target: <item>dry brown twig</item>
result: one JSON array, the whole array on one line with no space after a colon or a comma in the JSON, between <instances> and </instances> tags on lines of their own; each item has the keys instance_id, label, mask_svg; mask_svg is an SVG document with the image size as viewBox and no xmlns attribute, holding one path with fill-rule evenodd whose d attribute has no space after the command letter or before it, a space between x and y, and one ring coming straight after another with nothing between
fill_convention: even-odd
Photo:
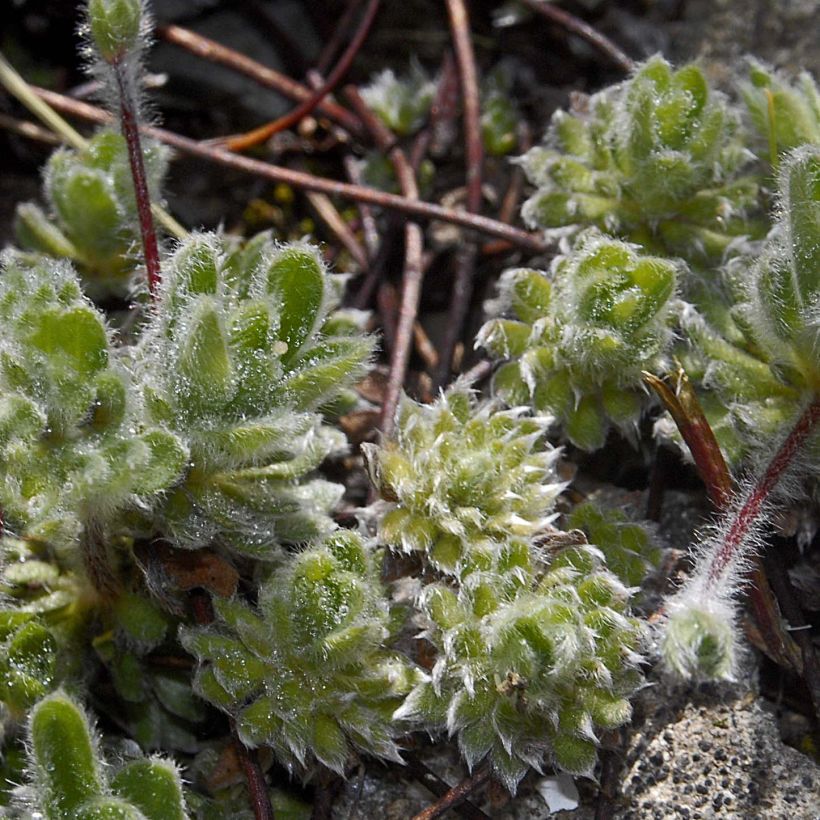
<instances>
[{"instance_id":1,"label":"dry brown twig","mask_svg":"<svg viewBox=\"0 0 820 820\"><path fill-rule=\"evenodd\" d=\"M164 129L147 126L141 129L147 135L183 153L238 170L275 182L282 182L298 189L311 190L398 211L412 217L441 220L509 241L512 245L538 253L546 251L549 245L541 236L518 229L496 220L431 203L381 191L363 186L340 182L285 168L199 143L194 140ZM110 117L102 109L32 85L33 92L55 109L95 123L110 123Z\"/></svg>"},{"instance_id":2,"label":"dry brown twig","mask_svg":"<svg viewBox=\"0 0 820 820\"><path fill-rule=\"evenodd\" d=\"M380 8L380 0L370 0L348 46L325 82L294 109L278 119L254 129L247 133L214 141L214 144L221 145L232 151L243 151L262 143L275 134L288 129L297 124L321 104L325 98L335 89L347 72L365 41Z\"/></svg>"},{"instance_id":3,"label":"dry brown twig","mask_svg":"<svg viewBox=\"0 0 820 820\"><path fill-rule=\"evenodd\" d=\"M446 0L459 75L463 102L466 173L466 208L469 212L479 214L481 206L484 152L480 124L480 100L477 71L466 5L463 0ZM471 239L460 246L456 253L456 269L444 338L435 377L435 386L441 386L449 379L455 347L460 337L472 297L477 248L476 242Z\"/></svg>"},{"instance_id":4,"label":"dry brown twig","mask_svg":"<svg viewBox=\"0 0 820 820\"><path fill-rule=\"evenodd\" d=\"M424 272L423 261L423 233L418 223L408 220L404 228L404 249L405 257L397 325L388 376L380 418L380 428L385 436L390 436L393 429L395 412L398 404L410 356ZM348 86L345 90L348 99L380 150L387 154L393 166L402 193L409 201L418 201L419 193L414 171L401 147L394 147L395 137L369 109L355 88Z\"/></svg>"},{"instance_id":5,"label":"dry brown twig","mask_svg":"<svg viewBox=\"0 0 820 820\"><path fill-rule=\"evenodd\" d=\"M554 4L540 0L520 0L524 5L535 13L560 26L588 42L604 55L613 63L626 72L630 72L634 67L634 61L630 58L611 40L589 24L572 14Z\"/></svg>"},{"instance_id":6,"label":"dry brown twig","mask_svg":"<svg viewBox=\"0 0 820 820\"><path fill-rule=\"evenodd\" d=\"M269 88L291 99L302 102L310 99L315 94L312 90L281 73L262 64L243 54L199 34L175 25L158 26L156 33L160 39L178 46L204 59L243 74L264 87ZM323 99L316 105L320 111L350 133L357 134L361 132L361 126L353 115L343 107L327 99Z\"/></svg>"}]
</instances>

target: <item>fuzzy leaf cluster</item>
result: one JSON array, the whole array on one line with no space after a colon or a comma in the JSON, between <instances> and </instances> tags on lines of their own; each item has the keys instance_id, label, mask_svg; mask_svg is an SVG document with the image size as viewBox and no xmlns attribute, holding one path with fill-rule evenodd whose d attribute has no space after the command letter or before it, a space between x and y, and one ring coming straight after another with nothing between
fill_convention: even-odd
<instances>
[{"instance_id":1,"label":"fuzzy leaf cluster","mask_svg":"<svg viewBox=\"0 0 820 820\"><path fill-rule=\"evenodd\" d=\"M817 313L820 231L820 149L806 145L782 158L779 177L779 216L756 260L740 256L728 265L725 273L736 301L731 310L732 325L738 330L734 335L723 333L692 310L682 313L682 325L696 351L707 364L700 378L709 391L705 396L704 404L719 441L734 461L763 436L775 436L792 418L796 408L814 394L820 384L816 353L818 342Z\"/></svg>"},{"instance_id":2,"label":"fuzzy leaf cluster","mask_svg":"<svg viewBox=\"0 0 820 820\"><path fill-rule=\"evenodd\" d=\"M269 745L284 765L304 767L317 761L342 775L354 749L383 759L400 760L392 714L420 677L403 656L383 648L390 637L390 612L380 583L378 567L372 550L354 532L338 531L295 556L291 561L273 571L260 588L256 608L236 599L215 601L216 624L204 629L181 629L182 644L201 661L193 684L201 696L235 718L238 736L249 746Z\"/></svg>"},{"instance_id":3,"label":"fuzzy leaf cluster","mask_svg":"<svg viewBox=\"0 0 820 820\"><path fill-rule=\"evenodd\" d=\"M423 634L439 653L430 679L417 685L395 717L456 736L463 756L471 768L485 757L511 793L530 766L541 770L545 757L554 765L573 774L590 775L596 760L597 730L620 726L631 718L629 698L641 684L640 664L643 639L643 623L627 614L628 589L604 567L601 552L586 546L566 549L549 560L529 542L512 540L499 550L492 568L467 575L456 590L443 582L426 586L419 605L432 624Z\"/></svg>"},{"instance_id":4,"label":"fuzzy leaf cluster","mask_svg":"<svg viewBox=\"0 0 820 820\"><path fill-rule=\"evenodd\" d=\"M43 260L31 262L10 253L4 257L0 293L0 319L5 329L0 348L0 499L8 527L28 537L47 542L59 550L72 547L93 528L106 527L124 508L148 505L180 476L187 460L187 449L177 436L158 425L143 422L130 374L121 362L103 317L82 293L75 274L67 263Z\"/></svg>"},{"instance_id":5,"label":"fuzzy leaf cluster","mask_svg":"<svg viewBox=\"0 0 820 820\"><path fill-rule=\"evenodd\" d=\"M277 245L264 233L239 249L214 234L191 237L169 260L159 301L135 355L149 416L179 433L190 450L190 463L184 481L169 494L157 524L181 546L196 547L216 542L256 555L268 554L281 541L298 542L331 529L328 513L340 498L342 487L320 479L304 479L330 454L344 449L344 435L323 422L320 410L329 407L364 371L374 344L343 316L330 315L341 290L325 269L318 251L309 245Z\"/></svg>"},{"instance_id":6,"label":"fuzzy leaf cluster","mask_svg":"<svg viewBox=\"0 0 820 820\"><path fill-rule=\"evenodd\" d=\"M607 568L625 584L630 587L638 587L659 562L660 551L647 530L639 524L628 520L624 514L616 509L604 509L591 502L584 502L576 506L567 518L567 528L582 530L591 544L595 544L604 556Z\"/></svg>"},{"instance_id":7,"label":"fuzzy leaf cluster","mask_svg":"<svg viewBox=\"0 0 820 820\"><path fill-rule=\"evenodd\" d=\"M100 752L98 739L81 707L73 699L62 692L56 692L38 703L32 711L29 722L28 767L28 785L18 790L12 816L26 817L39 816L49 820L106 820L113 817L122 820L184 820L187 816L180 775L173 763L159 757L135 758L112 772Z\"/></svg>"},{"instance_id":8,"label":"fuzzy leaf cluster","mask_svg":"<svg viewBox=\"0 0 820 820\"><path fill-rule=\"evenodd\" d=\"M710 89L702 70L693 63L676 70L658 56L642 64L631 78L590 98L587 109L573 113L556 112L544 144L528 151L521 163L538 191L524 204L523 218L534 227L556 228L592 226L641 244L654 253L665 253L695 260L719 259L733 240L751 232L746 215L756 204L757 186L753 178L742 175L743 166L751 156L742 139L739 114L720 93Z\"/></svg>"},{"instance_id":9,"label":"fuzzy leaf cluster","mask_svg":"<svg viewBox=\"0 0 820 820\"><path fill-rule=\"evenodd\" d=\"M642 408L641 371L662 369L672 336L672 309L680 266L669 258L643 256L634 246L591 231L582 234L570 252L556 259L549 274L531 269L515 269L504 274L499 285L500 297L491 310L502 315L485 323L476 341L497 358L511 359L496 372L494 389L510 405L528 404L560 421L571 442L590 451L603 445L608 428L614 424L627 433L635 426Z\"/></svg>"},{"instance_id":10,"label":"fuzzy leaf cluster","mask_svg":"<svg viewBox=\"0 0 820 820\"><path fill-rule=\"evenodd\" d=\"M371 446L366 452L375 486L394 506L382 516L379 527L380 541L408 552L419 551L441 572L458 575L469 569L488 564L498 547L512 537L532 537L549 524L554 501L565 485L556 478L555 467L559 452L546 442L543 435L550 420L531 415L522 409L505 410L495 401L480 402L466 386L457 384L432 405L420 405L404 396L397 412L395 437L378 448Z\"/></svg>"},{"instance_id":11,"label":"fuzzy leaf cluster","mask_svg":"<svg viewBox=\"0 0 820 820\"><path fill-rule=\"evenodd\" d=\"M44 194L47 204L46 211L32 203L18 205L15 225L18 243L24 248L74 263L83 278L88 293L95 297L125 293L131 285L130 277L139 260L135 244L138 240L136 206L124 137L115 132L103 129L91 138L86 148L80 151L66 148L56 151L47 162L44 177ZM167 152L159 145L148 143L143 156L152 199L160 202L159 189L167 167Z\"/></svg>"}]
</instances>

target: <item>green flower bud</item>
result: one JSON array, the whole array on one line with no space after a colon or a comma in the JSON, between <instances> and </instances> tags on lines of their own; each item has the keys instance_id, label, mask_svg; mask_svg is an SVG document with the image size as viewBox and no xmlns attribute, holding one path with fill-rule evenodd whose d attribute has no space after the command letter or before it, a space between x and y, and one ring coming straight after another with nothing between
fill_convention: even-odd
<instances>
[{"instance_id":1,"label":"green flower bud","mask_svg":"<svg viewBox=\"0 0 820 820\"><path fill-rule=\"evenodd\" d=\"M111 780L111 788L117 796L131 805L145 817L154 820L184 820L188 816L185 810L181 779L178 770L171 762L157 758L147 758L133 761L125 765Z\"/></svg>"},{"instance_id":2,"label":"green flower bud","mask_svg":"<svg viewBox=\"0 0 820 820\"><path fill-rule=\"evenodd\" d=\"M140 0L88 0L88 22L92 40L96 49L104 61L111 63L117 62L138 45L142 20L143 10Z\"/></svg>"},{"instance_id":3,"label":"green flower bud","mask_svg":"<svg viewBox=\"0 0 820 820\"><path fill-rule=\"evenodd\" d=\"M174 765L158 758L137 759L126 764L107 782L107 765L100 755L97 739L81 707L63 692L57 692L38 703L33 709L29 723L29 778L32 782L29 796L21 798L27 812L35 813L50 820L69 820L73 818L98 818L102 820L182 820L187 816L180 777Z\"/></svg>"},{"instance_id":4,"label":"green flower bud","mask_svg":"<svg viewBox=\"0 0 820 820\"><path fill-rule=\"evenodd\" d=\"M679 676L686 678L702 678L710 680L731 680L737 665L737 627L730 607L714 600L699 605L692 600L692 594L687 593L669 601L668 616L662 637L661 654L668 667Z\"/></svg>"},{"instance_id":5,"label":"green flower bud","mask_svg":"<svg viewBox=\"0 0 820 820\"><path fill-rule=\"evenodd\" d=\"M0 658L0 700L15 717L21 717L37 700L45 695L56 685L58 644L51 632L29 613L0 610L0 644L2 651Z\"/></svg>"}]
</instances>

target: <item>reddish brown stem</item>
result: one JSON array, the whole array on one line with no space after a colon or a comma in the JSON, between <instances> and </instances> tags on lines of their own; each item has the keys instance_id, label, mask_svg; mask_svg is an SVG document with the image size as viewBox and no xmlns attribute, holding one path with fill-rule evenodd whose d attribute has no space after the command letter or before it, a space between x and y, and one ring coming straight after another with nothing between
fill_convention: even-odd
<instances>
[{"instance_id":1,"label":"reddish brown stem","mask_svg":"<svg viewBox=\"0 0 820 820\"><path fill-rule=\"evenodd\" d=\"M716 509L723 512L732 498L733 488L732 478L718 443L687 377L681 369L675 376L676 383L674 391L661 379L650 373L643 373L645 383L655 391L672 417L690 453L705 486L710 499Z\"/></svg>"},{"instance_id":2,"label":"reddish brown stem","mask_svg":"<svg viewBox=\"0 0 820 820\"><path fill-rule=\"evenodd\" d=\"M391 436L394 424L394 417L403 385L413 341L413 333L417 315L424 272L423 257L423 232L417 223L409 221L405 224L405 258L398 317L388 376L380 417L380 426L384 436ZM388 155L403 195L410 201L418 201L418 187L414 171L403 150L393 146L396 138L369 109L355 87L349 85L345 90L345 94L380 150Z\"/></svg>"},{"instance_id":3,"label":"reddish brown stem","mask_svg":"<svg viewBox=\"0 0 820 820\"><path fill-rule=\"evenodd\" d=\"M246 134L226 139L223 144L232 151L242 151L262 143L277 133L292 127L313 111L337 86L347 72L366 39L380 7L380 0L370 0L351 41L326 81L314 92L289 113Z\"/></svg>"},{"instance_id":4,"label":"reddish brown stem","mask_svg":"<svg viewBox=\"0 0 820 820\"><path fill-rule=\"evenodd\" d=\"M552 3L541 0L520 0L523 4L537 14L561 26L566 30L585 40L597 49L625 72L632 71L635 62L607 37L579 18Z\"/></svg>"},{"instance_id":5,"label":"reddish brown stem","mask_svg":"<svg viewBox=\"0 0 820 820\"><path fill-rule=\"evenodd\" d=\"M362 0L350 0L345 10L334 26L330 37L325 44L316 64L316 70L321 74L325 74L332 63L334 57L340 48L352 24Z\"/></svg>"},{"instance_id":6,"label":"reddish brown stem","mask_svg":"<svg viewBox=\"0 0 820 820\"><path fill-rule=\"evenodd\" d=\"M407 215L425 219L437 219L510 241L513 246L540 253L547 250L548 245L541 237L486 217L362 186L327 179L274 165L203 144L165 129L142 126L143 133L187 154L255 175L274 182L283 182L296 188L316 191L402 212ZM56 109L98 123L110 123L110 117L101 109L44 89L32 86L34 92Z\"/></svg>"},{"instance_id":7,"label":"reddish brown stem","mask_svg":"<svg viewBox=\"0 0 820 820\"><path fill-rule=\"evenodd\" d=\"M255 750L248 749L238 738L235 721L231 718L230 725L234 745L239 761L247 782L250 803L254 813L255 820L274 820L274 812L270 800L266 778L259 764Z\"/></svg>"},{"instance_id":8,"label":"reddish brown stem","mask_svg":"<svg viewBox=\"0 0 820 820\"><path fill-rule=\"evenodd\" d=\"M466 206L469 211L476 213L480 211L482 192L482 170L484 154L480 123L480 101L477 72L466 6L463 0L446 0L460 80L464 112L464 125L467 187Z\"/></svg>"},{"instance_id":9,"label":"reddish brown stem","mask_svg":"<svg viewBox=\"0 0 820 820\"><path fill-rule=\"evenodd\" d=\"M150 294L155 299L161 280L160 258L154 224L141 144L140 132L134 104L122 65L114 62L112 66L116 78L120 99L120 117L122 132L126 142L130 168L134 189L142 244Z\"/></svg>"},{"instance_id":10,"label":"reddish brown stem","mask_svg":"<svg viewBox=\"0 0 820 820\"><path fill-rule=\"evenodd\" d=\"M442 797L450 791L448 784L443 780L424 763L415 756L407 755L407 765L415 779L437 797ZM488 815L466 800L459 804L451 806L454 812L467 820L488 820Z\"/></svg>"},{"instance_id":11,"label":"reddish brown stem","mask_svg":"<svg viewBox=\"0 0 820 820\"><path fill-rule=\"evenodd\" d=\"M763 474L747 494L738 510L733 516L727 532L710 564L707 580L712 583L718 580L731 564L739 549L759 520L762 509L769 499L774 489L793 462L795 457L802 449L820 417L820 399L816 399L806 408L773 457Z\"/></svg>"},{"instance_id":12,"label":"reddish brown stem","mask_svg":"<svg viewBox=\"0 0 820 820\"><path fill-rule=\"evenodd\" d=\"M286 76L236 51L196 33L175 25L159 26L155 32L161 39L178 46L211 62L222 65L247 76L262 86L272 89L285 96L298 101L306 101L314 95L310 89ZM361 132L361 126L351 113L334 102L324 99L318 103L318 109L350 133L357 134Z\"/></svg>"},{"instance_id":13,"label":"reddish brown stem","mask_svg":"<svg viewBox=\"0 0 820 820\"><path fill-rule=\"evenodd\" d=\"M451 808L461 803L489 780L491 772L489 766L485 765L470 777L465 779L445 793L434 803L414 816L413 820L434 820Z\"/></svg>"}]
</instances>

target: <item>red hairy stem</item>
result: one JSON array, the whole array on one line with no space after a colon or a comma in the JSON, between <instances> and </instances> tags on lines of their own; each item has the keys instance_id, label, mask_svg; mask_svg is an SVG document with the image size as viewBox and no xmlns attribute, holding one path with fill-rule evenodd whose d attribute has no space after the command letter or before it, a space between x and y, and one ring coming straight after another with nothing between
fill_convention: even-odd
<instances>
[{"instance_id":1,"label":"red hairy stem","mask_svg":"<svg viewBox=\"0 0 820 820\"><path fill-rule=\"evenodd\" d=\"M644 373L644 382L655 391L672 417L691 454L693 461L716 511L724 513L730 505L734 489L732 477L713 432L685 372L681 368L674 376L674 390L662 380L652 374ZM755 556L752 561L748 590L749 605L759 629L759 638L750 633L749 638L779 664L799 671L801 666L800 653L793 639L784 628L783 617L759 557Z\"/></svg>"},{"instance_id":2,"label":"red hairy stem","mask_svg":"<svg viewBox=\"0 0 820 820\"><path fill-rule=\"evenodd\" d=\"M762 510L772 492L803 446L820 418L820 399L815 399L803 412L770 462L762 475L747 494L742 504L733 517L728 530L710 564L707 581L712 584L721 577L731 562L740 546L747 537L759 518Z\"/></svg>"},{"instance_id":3,"label":"red hairy stem","mask_svg":"<svg viewBox=\"0 0 820 820\"><path fill-rule=\"evenodd\" d=\"M114 62L112 66L117 83L120 99L120 118L122 131L126 143L137 208L145 264L147 272L150 295L155 298L161 281L160 259L147 182L138 123L134 105L121 64Z\"/></svg>"}]
</instances>

